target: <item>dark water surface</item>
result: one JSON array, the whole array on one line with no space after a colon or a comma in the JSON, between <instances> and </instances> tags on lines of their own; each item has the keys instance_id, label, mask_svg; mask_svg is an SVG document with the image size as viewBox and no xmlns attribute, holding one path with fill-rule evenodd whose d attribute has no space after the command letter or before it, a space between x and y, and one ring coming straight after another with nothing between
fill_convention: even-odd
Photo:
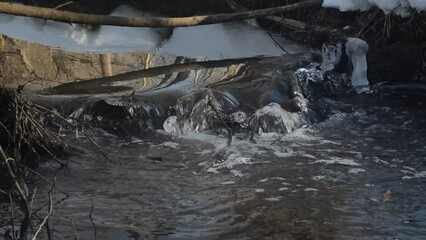
<instances>
[{"instance_id":1,"label":"dark water surface","mask_svg":"<svg viewBox=\"0 0 426 240\"><path fill-rule=\"evenodd\" d=\"M141 138L125 139L107 135L96 139L111 158L105 161L94 149L92 154L72 158L69 170L56 170L56 166L46 164L41 167L41 173L46 174L56 173L58 185L71 196L56 206L52 220L57 238L72 238L74 234L83 239L93 239L95 233L98 239L335 239L423 239L426 223L425 199L426 157L426 111L412 108L370 106L351 113L337 113L324 122L304 127L286 135L266 134L257 138L257 144L244 139L236 139L230 148L226 147L226 139L201 133L176 138L172 138L161 132ZM38 198L50 188L44 181L34 184L39 189ZM228 154L222 155L217 153L227 148ZM92 224L89 217L93 202ZM43 203L46 199L42 198L37 202Z\"/></svg>"},{"instance_id":2,"label":"dark water surface","mask_svg":"<svg viewBox=\"0 0 426 240\"><path fill-rule=\"evenodd\" d=\"M364 95L356 97L351 103L356 110L350 113L336 112L325 121L300 128L286 135L266 133L256 137L256 144L243 135L236 135L231 147L226 147L226 138L202 133L192 133L179 137L173 137L161 130L133 137L118 137L99 130L95 139L110 158L105 160L87 139L80 138L75 141L89 149L88 153L70 158L70 168L58 170L56 164L44 163L39 172L46 176L56 175L57 184L71 196L56 204L51 221L55 239L96 239L156 239L423 239L426 223L425 199L426 157L426 110L417 107L426 96L420 94L405 101L402 94L382 98L378 105L376 95ZM43 181L36 181L32 187L37 189L34 205L41 206L46 203L46 195L51 187ZM56 191L57 201L65 196Z\"/></svg>"}]
</instances>

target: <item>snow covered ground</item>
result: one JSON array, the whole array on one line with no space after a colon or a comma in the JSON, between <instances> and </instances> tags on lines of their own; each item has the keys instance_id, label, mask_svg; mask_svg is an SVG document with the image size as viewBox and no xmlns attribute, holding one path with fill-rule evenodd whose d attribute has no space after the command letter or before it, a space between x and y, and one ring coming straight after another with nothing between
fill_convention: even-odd
<instances>
[{"instance_id":1,"label":"snow covered ground","mask_svg":"<svg viewBox=\"0 0 426 240\"><path fill-rule=\"evenodd\" d=\"M373 7L377 7L383 10L385 14L393 13L402 17L408 17L415 11L426 11L426 0L324 0L323 7L330 7L337 8L341 11L367 11Z\"/></svg>"}]
</instances>

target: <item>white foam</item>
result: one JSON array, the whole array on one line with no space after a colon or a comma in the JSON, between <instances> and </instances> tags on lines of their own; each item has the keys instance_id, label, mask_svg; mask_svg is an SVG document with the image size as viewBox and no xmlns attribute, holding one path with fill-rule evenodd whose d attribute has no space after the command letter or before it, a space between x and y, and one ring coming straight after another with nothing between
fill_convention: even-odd
<instances>
[{"instance_id":1,"label":"white foam","mask_svg":"<svg viewBox=\"0 0 426 240\"><path fill-rule=\"evenodd\" d=\"M223 185L231 185L236 183L233 181L226 181L221 183Z\"/></svg>"},{"instance_id":2,"label":"white foam","mask_svg":"<svg viewBox=\"0 0 426 240\"><path fill-rule=\"evenodd\" d=\"M373 162L378 164L389 165L391 164L387 161L383 160L382 160L378 157L376 156L374 157L373 158Z\"/></svg>"},{"instance_id":3,"label":"white foam","mask_svg":"<svg viewBox=\"0 0 426 240\"><path fill-rule=\"evenodd\" d=\"M408 166L405 166L401 167L412 172L416 171L416 169Z\"/></svg>"},{"instance_id":4,"label":"white foam","mask_svg":"<svg viewBox=\"0 0 426 240\"><path fill-rule=\"evenodd\" d=\"M351 159L347 159L336 157L331 157L331 159L324 160L320 160L314 161L314 163L318 163L333 164L343 165L350 166L360 166L362 165L358 163Z\"/></svg>"},{"instance_id":5,"label":"white foam","mask_svg":"<svg viewBox=\"0 0 426 240\"><path fill-rule=\"evenodd\" d=\"M256 189L255 192L257 193L261 193L265 192L265 189Z\"/></svg>"},{"instance_id":6,"label":"white foam","mask_svg":"<svg viewBox=\"0 0 426 240\"><path fill-rule=\"evenodd\" d=\"M281 180L281 181L285 180L285 178L279 177L271 177L269 178L265 178L258 181L261 183L262 183L272 180Z\"/></svg>"},{"instance_id":7,"label":"white foam","mask_svg":"<svg viewBox=\"0 0 426 240\"><path fill-rule=\"evenodd\" d=\"M349 170L348 173L355 174L363 172L366 172L366 170L362 168L353 168Z\"/></svg>"},{"instance_id":8,"label":"white foam","mask_svg":"<svg viewBox=\"0 0 426 240\"><path fill-rule=\"evenodd\" d=\"M179 143L171 142L164 142L160 145L162 145L166 147L173 148L171 149L176 149L176 150L180 148L180 144Z\"/></svg>"},{"instance_id":9,"label":"white foam","mask_svg":"<svg viewBox=\"0 0 426 240\"><path fill-rule=\"evenodd\" d=\"M310 154L302 154L301 156L312 159L316 159L316 157Z\"/></svg>"},{"instance_id":10,"label":"white foam","mask_svg":"<svg viewBox=\"0 0 426 240\"><path fill-rule=\"evenodd\" d=\"M207 172L214 173L219 173L219 170L224 168L229 169L233 169L236 165L247 164L252 164L254 163L251 158L245 157L240 156L238 153L232 153L227 156L225 160L221 162L214 162L211 167L207 168ZM230 172L234 174L234 175L240 177L244 175L240 172L235 170Z\"/></svg>"},{"instance_id":11,"label":"white foam","mask_svg":"<svg viewBox=\"0 0 426 240\"><path fill-rule=\"evenodd\" d=\"M282 198L282 196L279 196L275 197L265 198L264 200L271 202L277 202L281 200Z\"/></svg>"},{"instance_id":12,"label":"white foam","mask_svg":"<svg viewBox=\"0 0 426 240\"><path fill-rule=\"evenodd\" d=\"M426 178L426 171L421 171L423 172L419 172L415 173L411 176L405 176L401 179L406 179L421 178Z\"/></svg>"},{"instance_id":13,"label":"white foam","mask_svg":"<svg viewBox=\"0 0 426 240\"><path fill-rule=\"evenodd\" d=\"M291 150L289 151L280 151L276 150L275 152L274 150L274 155L281 158L285 158L290 157L295 155L295 152Z\"/></svg>"},{"instance_id":14,"label":"white foam","mask_svg":"<svg viewBox=\"0 0 426 240\"><path fill-rule=\"evenodd\" d=\"M312 180L317 181L323 180L326 179L326 176L318 175L320 176L314 176L313 175Z\"/></svg>"},{"instance_id":15,"label":"white foam","mask_svg":"<svg viewBox=\"0 0 426 240\"><path fill-rule=\"evenodd\" d=\"M202 150L198 152L194 153L200 155L204 155L212 153L212 150L207 149L203 149L205 150Z\"/></svg>"},{"instance_id":16,"label":"white foam","mask_svg":"<svg viewBox=\"0 0 426 240\"><path fill-rule=\"evenodd\" d=\"M230 171L234 176L239 177L243 177L244 176L241 171L240 171L233 169Z\"/></svg>"},{"instance_id":17,"label":"white foam","mask_svg":"<svg viewBox=\"0 0 426 240\"><path fill-rule=\"evenodd\" d=\"M319 190L315 188L314 188L305 188L304 191L309 192L315 192Z\"/></svg>"}]
</instances>

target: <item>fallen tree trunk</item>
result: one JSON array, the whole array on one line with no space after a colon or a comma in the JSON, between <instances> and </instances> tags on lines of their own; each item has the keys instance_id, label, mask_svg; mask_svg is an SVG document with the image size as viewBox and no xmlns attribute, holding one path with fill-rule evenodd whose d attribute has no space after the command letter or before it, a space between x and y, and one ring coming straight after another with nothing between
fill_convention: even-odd
<instances>
[{"instance_id":1,"label":"fallen tree trunk","mask_svg":"<svg viewBox=\"0 0 426 240\"><path fill-rule=\"evenodd\" d=\"M221 14L197 16L173 18L161 17L128 17L110 16L80 13L37 7L11 3L0 2L0 13L39 18L47 20L51 20L68 23L75 23L97 25L109 25L135 27L180 27L212 24L236 21L272 15L284 12L289 12L301 9L321 6L323 0L308 0L299 3L289 4L291 5L277 7L230 14Z\"/></svg>"}]
</instances>

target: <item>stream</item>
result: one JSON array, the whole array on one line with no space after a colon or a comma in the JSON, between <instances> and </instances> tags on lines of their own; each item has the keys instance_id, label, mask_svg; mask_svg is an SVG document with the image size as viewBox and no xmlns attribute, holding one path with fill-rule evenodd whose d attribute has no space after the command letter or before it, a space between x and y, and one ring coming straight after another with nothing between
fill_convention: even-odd
<instances>
[{"instance_id":1,"label":"stream","mask_svg":"<svg viewBox=\"0 0 426 240\"><path fill-rule=\"evenodd\" d=\"M324 97L326 101L344 103L351 111L333 108L314 120L305 122L285 133L260 132L252 141L246 134L236 133L229 147L224 133L192 132L180 135L171 135L162 129L162 124L167 117L167 108L184 95L200 89L213 88L231 95L241 104L239 108L252 113L271 102L286 100L286 96L275 89L283 78L282 66L296 70L301 62L292 58L311 60L308 47L277 37L276 41L288 52L297 55L287 55L264 30L247 23L222 24L170 30L106 27L91 32L83 26L45 22L28 18L0 15L0 30L10 41L2 40L2 46L19 50L27 67L15 67L34 80L28 84L28 98L42 105L71 113L87 103L103 99L116 99L135 90L137 100L154 104L160 120L155 130L116 135L100 129L95 130L93 139L107 155L107 160L88 139L72 133L73 142L85 148L83 152L69 158L69 168L61 169L52 161L42 162L39 171L43 176L56 178L56 184L67 193L68 197L58 190L54 192L56 202L50 221L53 239L424 239L426 226L426 90L400 85L381 87L371 93L341 95L332 100ZM33 210L44 206L51 186L33 175L30 188L36 191ZM113 74L122 74L116 78L102 74L98 56L110 53ZM0 234L11 227L6 203L0 203ZM145 14L123 5L112 14L139 15ZM17 86L15 71L5 72L12 76L4 81L10 86ZM191 64L196 61L207 61L204 65ZM37 70L29 74L28 65ZM152 73L142 70L157 67ZM178 68L160 68L169 64ZM15 230L19 229L19 222L15 221ZM36 213L43 216L46 209ZM48 239L43 233L39 239Z\"/></svg>"}]
</instances>

